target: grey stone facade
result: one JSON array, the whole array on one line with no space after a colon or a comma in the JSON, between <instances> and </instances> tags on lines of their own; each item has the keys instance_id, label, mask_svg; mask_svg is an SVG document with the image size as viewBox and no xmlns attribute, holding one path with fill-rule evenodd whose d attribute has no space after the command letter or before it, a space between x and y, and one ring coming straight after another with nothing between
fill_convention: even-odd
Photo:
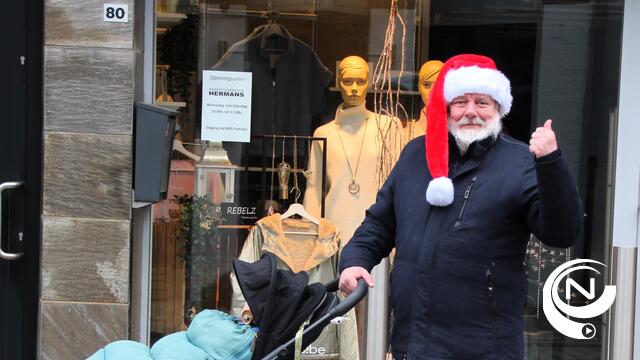
<instances>
[{"instance_id":1,"label":"grey stone facade","mask_svg":"<svg viewBox=\"0 0 640 360\"><path fill-rule=\"evenodd\" d=\"M127 23L104 22L102 16L104 1L47 0L45 4L44 151L42 274L40 308L39 359L84 359L109 342L128 338L130 291L130 246L133 106L134 100L136 52L134 41L135 9L134 0L121 0L116 3L129 4L129 19Z\"/></svg>"}]
</instances>

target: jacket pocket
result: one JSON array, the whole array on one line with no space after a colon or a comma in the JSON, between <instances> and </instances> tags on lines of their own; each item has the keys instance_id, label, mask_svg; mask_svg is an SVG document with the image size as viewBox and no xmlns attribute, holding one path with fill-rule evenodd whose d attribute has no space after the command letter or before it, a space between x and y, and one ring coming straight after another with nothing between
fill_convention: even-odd
<instances>
[{"instance_id":1,"label":"jacket pocket","mask_svg":"<svg viewBox=\"0 0 640 360\"><path fill-rule=\"evenodd\" d=\"M486 278L486 271L491 266L489 262L460 256L458 254L444 253L438 259L434 270L431 274L433 282L432 289L432 295L429 301L429 309L430 321L436 326L440 326L453 334L468 336L480 335L485 336L493 336L494 330L490 303L488 299L488 288ZM417 306L417 308L425 307L427 303Z\"/></svg>"},{"instance_id":2,"label":"jacket pocket","mask_svg":"<svg viewBox=\"0 0 640 360\"><path fill-rule=\"evenodd\" d=\"M496 308L495 293L493 279L491 269L488 269L487 268L485 278L486 276L488 301L490 309L490 318L492 322L492 327L494 332L498 331L497 330L497 315Z\"/></svg>"},{"instance_id":3,"label":"jacket pocket","mask_svg":"<svg viewBox=\"0 0 640 360\"><path fill-rule=\"evenodd\" d=\"M433 295L433 309L425 320L431 326L424 339L410 340L413 342L422 340L424 344L416 354L426 354L419 359L494 359L495 354L497 334L492 305L488 299L487 292L486 272L488 264L479 261L475 262L453 256L439 258L435 273L437 278L435 284Z\"/></svg>"},{"instance_id":4,"label":"jacket pocket","mask_svg":"<svg viewBox=\"0 0 640 360\"><path fill-rule=\"evenodd\" d=\"M458 216L454 224L454 228L460 226L464 213L466 208L475 182L477 178L478 177L474 176L471 181L469 185L467 187L464 194L464 198L462 206Z\"/></svg>"}]
</instances>

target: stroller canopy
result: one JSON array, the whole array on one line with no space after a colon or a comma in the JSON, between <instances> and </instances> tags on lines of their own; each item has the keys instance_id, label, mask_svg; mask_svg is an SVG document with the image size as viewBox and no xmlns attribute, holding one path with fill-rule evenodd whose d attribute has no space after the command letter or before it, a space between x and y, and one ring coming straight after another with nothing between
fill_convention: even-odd
<instances>
[{"instance_id":1,"label":"stroller canopy","mask_svg":"<svg viewBox=\"0 0 640 360\"><path fill-rule=\"evenodd\" d=\"M255 322L260 329L256 341L253 359L260 359L283 343L293 338L304 322L311 317L316 318L320 316L319 312L324 311L327 306L321 306L327 298L327 288L321 283L307 284L309 279L308 274L304 272L294 273L290 271L277 269L277 259L274 254L266 253L257 262L249 263L237 259L233 259L233 264L239 286L247 303L251 310ZM320 330L304 337L303 344L309 344L319 336Z\"/></svg>"}]
</instances>

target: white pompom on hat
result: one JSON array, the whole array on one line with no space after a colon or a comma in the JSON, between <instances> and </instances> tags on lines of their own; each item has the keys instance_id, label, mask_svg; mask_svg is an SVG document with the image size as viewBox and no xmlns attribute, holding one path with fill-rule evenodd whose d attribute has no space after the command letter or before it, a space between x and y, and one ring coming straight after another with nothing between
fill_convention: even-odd
<instances>
[{"instance_id":1,"label":"white pompom on hat","mask_svg":"<svg viewBox=\"0 0 640 360\"><path fill-rule=\"evenodd\" d=\"M507 77L497 69L493 60L486 56L471 54L461 54L448 59L443 66L431 92L428 104L426 108L426 115L428 122L428 128L425 139L427 165L433 180L429 182L426 193L426 199L432 206L449 206L454 200L454 190L452 181L448 177L449 150L448 139L448 119L447 106L454 98L469 93L475 93L488 95L498 103L501 118L508 114L512 104L511 85Z\"/></svg>"}]
</instances>

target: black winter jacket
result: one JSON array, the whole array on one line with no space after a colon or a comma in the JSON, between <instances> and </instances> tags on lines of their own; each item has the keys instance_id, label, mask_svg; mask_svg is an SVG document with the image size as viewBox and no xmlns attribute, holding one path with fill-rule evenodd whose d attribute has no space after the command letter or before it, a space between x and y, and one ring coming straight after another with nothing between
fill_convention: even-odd
<instances>
[{"instance_id":1,"label":"black winter jacket","mask_svg":"<svg viewBox=\"0 0 640 360\"><path fill-rule=\"evenodd\" d=\"M582 214L578 191L567 161L559 150L535 160L525 144L501 134L496 140L472 144L463 158L454 146L450 150L450 175L455 188L454 202L446 207L432 207L425 200L425 190L431 178L426 165L424 137L416 138L407 145L391 174L377 195L376 203L369 209L363 222L342 252L340 270L353 266L361 266L370 270L396 246L396 255L391 276L391 292L394 321L391 345L394 354L407 355L408 359L445 360L524 359L523 313L527 288L523 264L526 244L532 232L548 246L569 247L577 239L581 226Z\"/></svg>"}]
</instances>

